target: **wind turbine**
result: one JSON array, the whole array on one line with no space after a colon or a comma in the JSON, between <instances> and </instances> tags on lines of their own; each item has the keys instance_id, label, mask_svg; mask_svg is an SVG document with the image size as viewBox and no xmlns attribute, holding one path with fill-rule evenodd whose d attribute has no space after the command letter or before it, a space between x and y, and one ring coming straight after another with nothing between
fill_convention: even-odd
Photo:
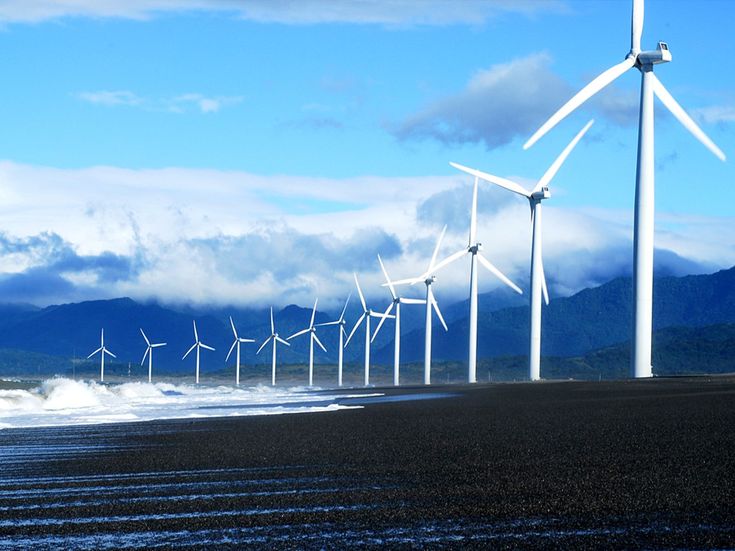
<instances>
[{"instance_id":1,"label":"wind turbine","mask_svg":"<svg viewBox=\"0 0 735 551\"><path fill-rule=\"evenodd\" d=\"M145 361L147 355L148 359L148 382L151 383L152 381L152 352L153 348L164 347L167 343L151 343L142 329L140 327L140 331L147 345L147 347L143 357L141 361L141 367Z\"/></svg>"},{"instance_id":2,"label":"wind turbine","mask_svg":"<svg viewBox=\"0 0 735 551\"><path fill-rule=\"evenodd\" d=\"M717 157L724 161L726 156L704 133L671 95L653 73L654 65L671 61L672 57L667 44L659 41L656 50L642 51L640 46L644 19L644 0L633 0L631 31L631 49L624 60L601 73L574 96L543 124L523 146L527 149L565 117L602 89L633 67L637 68L642 75L641 82L634 223L634 267L633 290L634 304L633 337L631 360L631 377L652 377L651 356L654 231L654 118L653 99L655 95L683 126Z\"/></svg>"},{"instance_id":3,"label":"wind turbine","mask_svg":"<svg viewBox=\"0 0 735 551\"><path fill-rule=\"evenodd\" d=\"M193 320L193 327L194 331L195 341L191 348L186 352L182 358L183 361L196 347L196 370L195 381L197 385L199 383L200 353L200 349L204 348L213 352L215 349L201 342L199 339L195 320Z\"/></svg>"},{"instance_id":4,"label":"wind turbine","mask_svg":"<svg viewBox=\"0 0 735 551\"><path fill-rule=\"evenodd\" d=\"M436 260L440 246L446 231L447 226L445 225L438 239L426 272L416 278L411 278L392 282L394 285L405 284L409 283L414 284L422 281L426 285L425 332L424 384L428 385L431 384L431 360L432 338L432 310L434 310L445 331L449 331L433 294L432 285L436 281L436 277L433 273Z\"/></svg>"},{"instance_id":5,"label":"wind turbine","mask_svg":"<svg viewBox=\"0 0 735 551\"><path fill-rule=\"evenodd\" d=\"M229 318L234 336L234 341L226 357L225 363L227 362L234 348L236 348L236 385L239 386L240 382L240 343L252 343L256 341L253 339L242 338L238 336L234 323L231 316Z\"/></svg>"},{"instance_id":6,"label":"wind turbine","mask_svg":"<svg viewBox=\"0 0 735 551\"><path fill-rule=\"evenodd\" d=\"M87 358L88 360L93 356L99 352L100 354L100 382L104 382L104 366L105 354L107 354L113 358L117 358L114 354L105 348L104 341L104 330L102 327L101 334L101 342L100 347L90 354Z\"/></svg>"},{"instance_id":7,"label":"wind turbine","mask_svg":"<svg viewBox=\"0 0 735 551\"><path fill-rule=\"evenodd\" d=\"M347 306L351 297L351 293L347 299L340 315L338 319L334 321L317 324L316 327L337 325L339 328L339 341L338 364L338 386L342 387L343 361L344 339L346 332L344 328L346 324L344 317Z\"/></svg>"},{"instance_id":8,"label":"wind turbine","mask_svg":"<svg viewBox=\"0 0 735 551\"><path fill-rule=\"evenodd\" d=\"M400 381L400 320L401 304L426 304L426 300L411 298L406 298L398 296L393 283L390 278L379 254L378 258L381 268L386 279L386 284L391 292L392 301L384 313L387 315L395 308L394 356L394 367L393 382L394 386L398 386ZM386 318L382 317L371 339L371 344L375 339Z\"/></svg>"},{"instance_id":9,"label":"wind turbine","mask_svg":"<svg viewBox=\"0 0 735 551\"><path fill-rule=\"evenodd\" d=\"M458 259L466 254L471 254L470 289L469 349L468 374L468 383L476 383L477 333L478 297L477 264L479 260L482 265L507 285L520 294L522 294L522 290L491 263L480 253L482 244L476 240L477 226L477 199L479 178L475 177L472 202L468 246L451 255L435 265L433 271L435 272ZM424 274L421 278L428 275Z\"/></svg>"},{"instance_id":10,"label":"wind turbine","mask_svg":"<svg viewBox=\"0 0 735 551\"><path fill-rule=\"evenodd\" d=\"M363 312L355 324L344 345L347 346L355 332L362 322L366 321L365 330L365 347L364 380L364 385L369 386L370 357L370 345L371 341L370 326L370 320L372 317L383 318L387 317L392 318L395 316L373 311L368 308L363 294L360 287L356 273L353 273L358 293L363 310Z\"/></svg>"},{"instance_id":11,"label":"wind turbine","mask_svg":"<svg viewBox=\"0 0 735 551\"><path fill-rule=\"evenodd\" d=\"M549 300L547 285L543 267L542 250L542 208L541 201L551 196L548 185L570 153L594 122L591 119L567 146L537 183L532 190L528 191L516 182L473 169L454 163L449 163L454 167L473 176L490 182L527 198L531 211L532 239L530 283L531 287L530 308L531 312L530 326L529 376L532 381L540 380L541 322L541 294L548 306Z\"/></svg>"},{"instance_id":12,"label":"wind turbine","mask_svg":"<svg viewBox=\"0 0 735 551\"><path fill-rule=\"evenodd\" d=\"M271 341L273 342L272 357L272 385L275 386L276 382L276 351L277 343L279 342L287 346L291 346L287 341L279 337L278 333L275 332L275 329L272 306L270 312L271 335L265 340L256 353L257 354Z\"/></svg>"},{"instance_id":13,"label":"wind turbine","mask_svg":"<svg viewBox=\"0 0 735 551\"><path fill-rule=\"evenodd\" d=\"M309 387L313 386L313 370L314 348L314 342L316 342L321 349L326 353L326 349L316 335L316 329L314 323L318 299L318 297L315 301L309 325L308 327L288 337L287 341L306 333L310 333L309 362Z\"/></svg>"}]
</instances>

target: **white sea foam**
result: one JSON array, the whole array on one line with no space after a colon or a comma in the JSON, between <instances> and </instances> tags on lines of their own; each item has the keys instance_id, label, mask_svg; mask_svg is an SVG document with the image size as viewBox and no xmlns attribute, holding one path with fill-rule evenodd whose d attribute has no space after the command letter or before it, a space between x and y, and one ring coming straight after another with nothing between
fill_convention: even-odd
<instances>
[{"instance_id":1,"label":"white sea foam","mask_svg":"<svg viewBox=\"0 0 735 551\"><path fill-rule=\"evenodd\" d=\"M136 382L116 385L105 385L90 381L77 381L64 378L48 379L32 390L0 390L0 428L74 425L142 421L158 419L192 418L332 411L355 406L344 406L335 402L337 396L309 393L304 387L276 388L260 385L253 387L214 386L181 384Z\"/></svg>"}]
</instances>

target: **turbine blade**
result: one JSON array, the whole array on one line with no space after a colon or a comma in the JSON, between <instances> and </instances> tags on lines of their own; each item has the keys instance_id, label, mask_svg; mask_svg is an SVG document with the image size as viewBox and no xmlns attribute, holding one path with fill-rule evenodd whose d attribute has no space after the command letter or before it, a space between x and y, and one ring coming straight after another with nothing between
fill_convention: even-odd
<instances>
[{"instance_id":1,"label":"turbine blade","mask_svg":"<svg viewBox=\"0 0 735 551\"><path fill-rule=\"evenodd\" d=\"M536 193L542 190L543 187L547 185L556 174L568 156L580 140L594 123L594 119L588 122L572 140L547 170L542 177L537 183L532 192L532 193Z\"/></svg>"},{"instance_id":2,"label":"turbine blade","mask_svg":"<svg viewBox=\"0 0 735 551\"><path fill-rule=\"evenodd\" d=\"M275 333L274 320L273 313L273 309L274 308L270 307L270 317L271 331L273 335Z\"/></svg>"},{"instance_id":3,"label":"turbine blade","mask_svg":"<svg viewBox=\"0 0 735 551\"><path fill-rule=\"evenodd\" d=\"M235 348L238 342L238 340L235 340L230 348L225 360L225 364L228 361L230 356L232 352Z\"/></svg>"},{"instance_id":4,"label":"turbine blade","mask_svg":"<svg viewBox=\"0 0 735 551\"><path fill-rule=\"evenodd\" d=\"M165 343L156 343L149 345L153 348L155 348L165 346L168 344L164 342Z\"/></svg>"},{"instance_id":5,"label":"turbine blade","mask_svg":"<svg viewBox=\"0 0 735 551\"><path fill-rule=\"evenodd\" d=\"M317 307L318 299L318 297L315 301L309 325L309 328L312 328L314 325L314 321Z\"/></svg>"},{"instance_id":6,"label":"turbine blade","mask_svg":"<svg viewBox=\"0 0 735 551\"><path fill-rule=\"evenodd\" d=\"M184 355L182 358L182 360L186 358L195 348L197 345L196 341L191 347Z\"/></svg>"},{"instance_id":7,"label":"turbine blade","mask_svg":"<svg viewBox=\"0 0 735 551\"><path fill-rule=\"evenodd\" d=\"M433 252L430 262L429 266L426 271L431 271L436 261L437 256L442 242L446 232L447 225L445 224L440 234Z\"/></svg>"},{"instance_id":8,"label":"turbine blade","mask_svg":"<svg viewBox=\"0 0 735 551\"><path fill-rule=\"evenodd\" d=\"M644 20L644 4L643 0L633 0L632 18L631 25L631 52L637 55L641 51L640 46Z\"/></svg>"},{"instance_id":9,"label":"turbine blade","mask_svg":"<svg viewBox=\"0 0 735 551\"><path fill-rule=\"evenodd\" d=\"M201 347L211 351L215 351L215 348L214 348L203 343L199 343L199 344Z\"/></svg>"},{"instance_id":10,"label":"turbine blade","mask_svg":"<svg viewBox=\"0 0 735 551\"><path fill-rule=\"evenodd\" d=\"M285 345L290 347L290 343L283 339L277 336L275 338L276 341L281 343Z\"/></svg>"},{"instance_id":11,"label":"turbine blade","mask_svg":"<svg viewBox=\"0 0 735 551\"><path fill-rule=\"evenodd\" d=\"M474 245L476 241L477 225L477 201L479 178L475 177L473 192L473 195L471 211L470 223L469 246Z\"/></svg>"},{"instance_id":12,"label":"turbine blade","mask_svg":"<svg viewBox=\"0 0 735 551\"><path fill-rule=\"evenodd\" d=\"M599 75L583 88L546 121L523 146L524 151L529 148L552 128L578 107L606 86L612 82L635 65L635 57L630 57L608 69Z\"/></svg>"},{"instance_id":13,"label":"turbine blade","mask_svg":"<svg viewBox=\"0 0 735 551\"><path fill-rule=\"evenodd\" d=\"M516 182L484 172L451 162L449 164L455 168L468 174L495 184L508 190L526 197L530 197L531 194L518 184Z\"/></svg>"},{"instance_id":14,"label":"turbine blade","mask_svg":"<svg viewBox=\"0 0 735 551\"><path fill-rule=\"evenodd\" d=\"M518 293L523 294L522 290L506 276L483 256L478 253L477 256L479 261L490 271L494 274L502 281Z\"/></svg>"},{"instance_id":15,"label":"turbine blade","mask_svg":"<svg viewBox=\"0 0 735 551\"><path fill-rule=\"evenodd\" d=\"M317 336L316 333L312 333L312 336L314 340L321 349L326 353L327 351L326 349Z\"/></svg>"},{"instance_id":16,"label":"turbine blade","mask_svg":"<svg viewBox=\"0 0 735 551\"><path fill-rule=\"evenodd\" d=\"M358 279L356 273L353 273L354 278L358 292L361 303L364 311L367 311L367 308L365 300L359 284Z\"/></svg>"},{"instance_id":17,"label":"turbine blade","mask_svg":"<svg viewBox=\"0 0 735 551\"><path fill-rule=\"evenodd\" d=\"M145 352L140 363L141 367L143 365L147 356L151 349L150 345L149 347L147 347Z\"/></svg>"},{"instance_id":18,"label":"turbine blade","mask_svg":"<svg viewBox=\"0 0 735 551\"><path fill-rule=\"evenodd\" d=\"M464 255L468 252L466 248L463 249L455 253L444 259L433 267L433 269L426 273L421 275L417 280L418 281L422 280L432 274L429 272L436 272Z\"/></svg>"},{"instance_id":19,"label":"turbine blade","mask_svg":"<svg viewBox=\"0 0 735 551\"><path fill-rule=\"evenodd\" d=\"M231 326L235 339L239 338L238 337L237 332L232 318L230 315L229 319Z\"/></svg>"},{"instance_id":20,"label":"turbine blade","mask_svg":"<svg viewBox=\"0 0 735 551\"><path fill-rule=\"evenodd\" d=\"M142 329L141 327L140 330L140 331L147 345L150 346L150 342L149 340Z\"/></svg>"},{"instance_id":21,"label":"turbine blade","mask_svg":"<svg viewBox=\"0 0 735 551\"><path fill-rule=\"evenodd\" d=\"M372 343L375 339L380 329L387 318L388 313L389 314L393 307L395 303L391 302L385 312L381 318L379 323L374 332L370 342Z\"/></svg>"},{"instance_id":22,"label":"turbine blade","mask_svg":"<svg viewBox=\"0 0 735 551\"><path fill-rule=\"evenodd\" d=\"M197 329L195 320L193 320L193 326L194 330L195 340L197 342L199 341Z\"/></svg>"},{"instance_id":23,"label":"turbine blade","mask_svg":"<svg viewBox=\"0 0 735 551\"><path fill-rule=\"evenodd\" d=\"M688 131L716 156L722 161L726 161L726 156L718 146L710 139L684 110L673 97L658 79L652 71L650 75L653 85L653 91L660 100Z\"/></svg>"},{"instance_id":24,"label":"turbine blade","mask_svg":"<svg viewBox=\"0 0 735 551\"><path fill-rule=\"evenodd\" d=\"M342 311L338 319L338 322L340 322L344 319L344 315L350 299L352 294L351 291L348 295L348 296Z\"/></svg>"},{"instance_id":25,"label":"turbine blade","mask_svg":"<svg viewBox=\"0 0 735 551\"><path fill-rule=\"evenodd\" d=\"M367 315L367 313L363 313L358 319L348 337L345 343L345 348L349 342L359 326L365 318Z\"/></svg>"},{"instance_id":26,"label":"turbine blade","mask_svg":"<svg viewBox=\"0 0 735 551\"><path fill-rule=\"evenodd\" d=\"M545 303L548 307L549 304L549 296L546 279L545 276L545 269L544 271L543 263L541 263L541 271L540 269L541 277L541 282L542 290L545 302Z\"/></svg>"},{"instance_id":27,"label":"turbine blade","mask_svg":"<svg viewBox=\"0 0 735 551\"><path fill-rule=\"evenodd\" d=\"M238 337L238 341L242 343L252 343L256 341L253 339L246 338L242 338Z\"/></svg>"},{"instance_id":28,"label":"turbine blade","mask_svg":"<svg viewBox=\"0 0 735 551\"><path fill-rule=\"evenodd\" d=\"M264 347L268 344L273 337L273 335L271 335L265 340L259 348L256 353L256 355L260 353Z\"/></svg>"},{"instance_id":29,"label":"turbine blade","mask_svg":"<svg viewBox=\"0 0 735 551\"><path fill-rule=\"evenodd\" d=\"M326 326L337 325L341 323L341 320L335 320L335 321L320 323L315 325L314 327L319 327Z\"/></svg>"},{"instance_id":30,"label":"turbine blade","mask_svg":"<svg viewBox=\"0 0 735 551\"><path fill-rule=\"evenodd\" d=\"M394 286L397 285L412 284L418 281L420 281L420 279L414 278L408 278L406 279L393 281L392 283ZM389 286L386 284L382 284L382 286Z\"/></svg>"},{"instance_id":31,"label":"turbine blade","mask_svg":"<svg viewBox=\"0 0 735 551\"><path fill-rule=\"evenodd\" d=\"M103 349L103 353L107 353L110 356L114 358L116 358L116 354L115 356L113 353L106 349Z\"/></svg>"},{"instance_id":32,"label":"turbine blade","mask_svg":"<svg viewBox=\"0 0 735 551\"><path fill-rule=\"evenodd\" d=\"M431 304L436 314L445 330L445 331L449 331L447 325L439 308L436 300L431 289L429 289Z\"/></svg>"},{"instance_id":33,"label":"turbine blade","mask_svg":"<svg viewBox=\"0 0 735 551\"><path fill-rule=\"evenodd\" d=\"M389 277L381 258L379 254L377 256L383 273L385 277L389 290L394 301L397 297L394 286Z\"/></svg>"},{"instance_id":34,"label":"turbine blade","mask_svg":"<svg viewBox=\"0 0 735 551\"><path fill-rule=\"evenodd\" d=\"M93 352L87 356L87 359L91 358L93 356L102 350L102 347L100 347Z\"/></svg>"},{"instance_id":35,"label":"turbine blade","mask_svg":"<svg viewBox=\"0 0 735 551\"><path fill-rule=\"evenodd\" d=\"M310 331L311 329L311 327L309 327L294 334L288 337L287 336L287 340L290 340L294 338L304 334Z\"/></svg>"},{"instance_id":36,"label":"turbine blade","mask_svg":"<svg viewBox=\"0 0 735 551\"><path fill-rule=\"evenodd\" d=\"M423 304L427 303L425 299L407 298L406 298L401 298L401 303L408 304Z\"/></svg>"}]
</instances>

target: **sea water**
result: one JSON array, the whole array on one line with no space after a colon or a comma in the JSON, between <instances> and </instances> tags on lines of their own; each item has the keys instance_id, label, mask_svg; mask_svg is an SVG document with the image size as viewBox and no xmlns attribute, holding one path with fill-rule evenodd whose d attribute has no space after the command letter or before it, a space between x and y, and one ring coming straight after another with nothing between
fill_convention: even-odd
<instances>
[{"instance_id":1,"label":"sea water","mask_svg":"<svg viewBox=\"0 0 735 551\"><path fill-rule=\"evenodd\" d=\"M338 401L351 398L348 394L315 393L304 387L281 388L262 385L243 387L223 385L203 385L133 382L121 384L101 384L91 381L80 381L63 378L54 378L42 382L38 387L28 390L18 389L0 390L0 428L40 427L145 421L159 419L196 418L333 411L362 406L355 404L343 404Z\"/></svg>"}]
</instances>

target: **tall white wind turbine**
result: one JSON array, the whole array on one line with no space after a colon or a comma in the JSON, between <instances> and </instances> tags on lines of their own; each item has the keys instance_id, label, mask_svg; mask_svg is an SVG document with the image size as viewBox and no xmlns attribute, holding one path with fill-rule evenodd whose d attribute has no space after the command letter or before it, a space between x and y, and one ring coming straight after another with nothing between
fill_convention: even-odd
<instances>
[{"instance_id":1,"label":"tall white wind turbine","mask_svg":"<svg viewBox=\"0 0 735 551\"><path fill-rule=\"evenodd\" d=\"M363 294L360 287L356 273L353 273L363 312L356 322L345 343L346 347L362 322L365 321L365 350L364 373L364 385L369 386L370 364L370 344L371 342L370 321L372 317L381 318L389 317L392 318L395 316L374 311L368 308Z\"/></svg>"},{"instance_id":2,"label":"tall white wind turbine","mask_svg":"<svg viewBox=\"0 0 735 551\"><path fill-rule=\"evenodd\" d=\"M100 382L104 382L104 374L105 354L107 354L113 358L117 358L113 353L106 349L104 342L104 330L102 327L101 334L101 342L100 347L90 354L88 355L87 360L99 352L100 354Z\"/></svg>"},{"instance_id":3,"label":"tall white wind turbine","mask_svg":"<svg viewBox=\"0 0 735 551\"><path fill-rule=\"evenodd\" d=\"M531 286L530 308L531 312L530 323L529 378L533 381L540 380L541 326L541 297L542 293L547 306L549 302L549 297L543 265L542 248L542 208L541 201L551 196L548 185L570 153L594 122L591 119L567 146L537 183L530 192L517 183L507 179L499 177L454 163L449 163L454 167L471 175L497 185L527 198L531 211L532 238L530 282Z\"/></svg>"},{"instance_id":4,"label":"tall white wind turbine","mask_svg":"<svg viewBox=\"0 0 735 551\"><path fill-rule=\"evenodd\" d=\"M386 280L386 284L390 291L392 301L384 313L389 315L394 308L395 310L394 339L394 364L393 383L397 387L400 383L400 320L401 304L426 304L426 300L422 299L408 298L402 297L397 294L395 287L389 276L379 254L378 259L382 270ZM375 340L386 318L382 317L371 338L371 343Z\"/></svg>"},{"instance_id":5,"label":"tall white wind turbine","mask_svg":"<svg viewBox=\"0 0 735 551\"><path fill-rule=\"evenodd\" d=\"M245 338L239 337L234 323L231 315L229 318L234 337L233 343L225 359L225 364L228 360L232 352L236 347L236 385L239 386L240 382L240 345L243 343L252 343L256 340Z\"/></svg>"},{"instance_id":6,"label":"tall white wind turbine","mask_svg":"<svg viewBox=\"0 0 735 551\"><path fill-rule=\"evenodd\" d=\"M644 16L644 0L633 0L631 31L631 49L624 60L600 74L574 96L542 125L524 145L526 150L565 117L602 89L633 67L637 68L642 75L641 84L634 222L634 265L633 289L634 305L633 336L631 360L631 377L652 377L651 359L654 228L654 118L653 99L655 95L683 126L717 157L724 161L726 156L704 133L671 95L653 73L654 65L671 61L672 57L667 44L661 41L655 50L641 51L640 47Z\"/></svg>"},{"instance_id":7,"label":"tall white wind turbine","mask_svg":"<svg viewBox=\"0 0 735 551\"><path fill-rule=\"evenodd\" d=\"M148 359L148 382L151 383L152 381L152 358L153 348L164 347L168 343L151 343L150 341L142 329L140 327L140 331L146 343L147 347L143 357L141 361L141 366L143 365L147 355Z\"/></svg>"},{"instance_id":8,"label":"tall white wind turbine","mask_svg":"<svg viewBox=\"0 0 735 551\"><path fill-rule=\"evenodd\" d=\"M330 326L335 325L339 327L339 340L338 363L338 386L342 387L343 381L343 361L344 339L347 334L345 328L346 322L344 318L347 306L351 297L351 293L347 299L340 315L338 319L333 321L317 324L316 327L323 326Z\"/></svg>"},{"instance_id":9,"label":"tall white wind turbine","mask_svg":"<svg viewBox=\"0 0 735 551\"><path fill-rule=\"evenodd\" d=\"M270 342L272 341L272 385L275 386L276 382L276 353L277 343L285 344L286 346L290 346L290 343L280 337L275 330L273 311L272 306L270 309L270 317L271 335L265 340L256 353L257 354Z\"/></svg>"},{"instance_id":10,"label":"tall white wind turbine","mask_svg":"<svg viewBox=\"0 0 735 551\"><path fill-rule=\"evenodd\" d=\"M301 335L308 333L310 334L309 357L309 387L313 386L313 370L314 348L315 341L319 347L326 353L326 349L319 339L316 333L316 329L314 323L318 300L318 297L315 301L311 316L310 322L308 327L288 337L287 340L290 340Z\"/></svg>"},{"instance_id":11,"label":"tall white wind turbine","mask_svg":"<svg viewBox=\"0 0 735 551\"><path fill-rule=\"evenodd\" d=\"M196 362L195 383L198 384L199 382L200 360L200 349L203 348L212 351L216 350L215 349L201 342L199 338L196 323L193 319L193 325L195 340L194 344L191 347L184 355L181 360L185 359L196 347Z\"/></svg>"},{"instance_id":12,"label":"tall white wind turbine","mask_svg":"<svg viewBox=\"0 0 735 551\"><path fill-rule=\"evenodd\" d=\"M477 337L478 293L478 277L477 273L478 261L487 269L507 285L520 294L522 294L522 290L483 256L480 252L482 244L476 240L477 226L477 206L478 184L479 179L475 177L471 210L468 246L451 255L435 265L433 271L435 272L467 254L471 254L470 291L469 343L468 366L468 383L476 383Z\"/></svg>"},{"instance_id":13,"label":"tall white wind turbine","mask_svg":"<svg viewBox=\"0 0 735 551\"><path fill-rule=\"evenodd\" d=\"M426 285L425 315L424 384L428 385L431 384L431 361L432 339L432 310L435 312L445 331L449 331L439 308L433 292L432 285L436 281L436 277L433 272L440 246L446 231L447 226L445 225L438 239L426 272L416 278L394 281L392 285L407 284L414 284L422 281Z\"/></svg>"}]
</instances>

